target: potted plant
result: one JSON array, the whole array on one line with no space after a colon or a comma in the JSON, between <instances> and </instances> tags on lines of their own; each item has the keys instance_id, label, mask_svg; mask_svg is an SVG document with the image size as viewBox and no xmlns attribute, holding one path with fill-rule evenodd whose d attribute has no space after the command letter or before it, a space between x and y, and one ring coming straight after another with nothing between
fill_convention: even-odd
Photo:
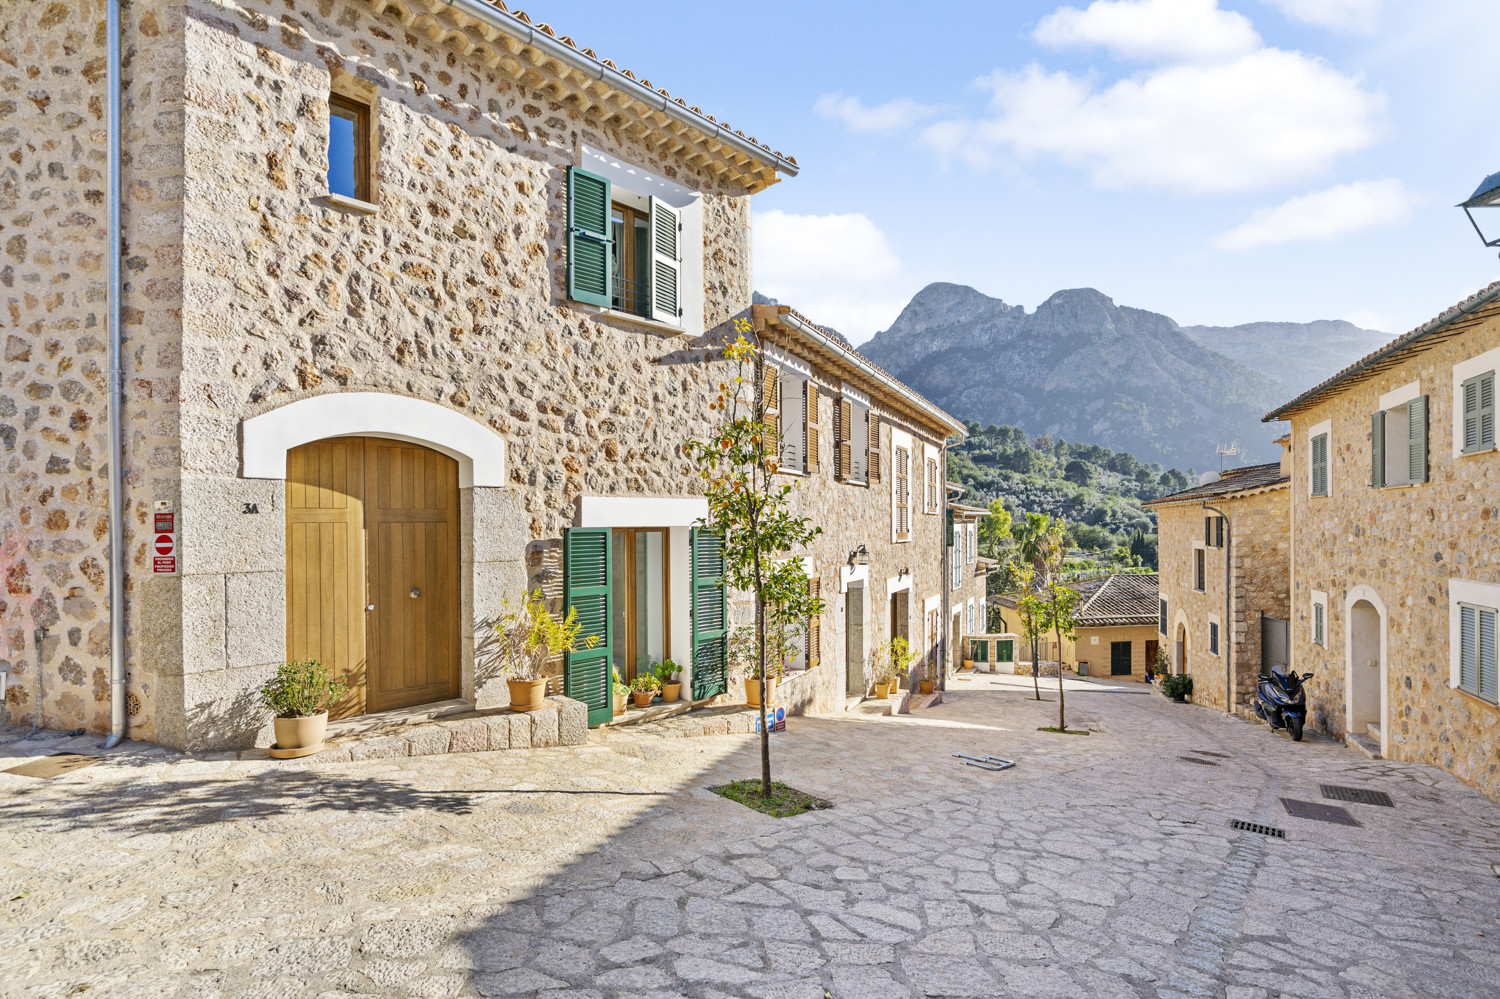
<instances>
[{"instance_id":1,"label":"potted plant","mask_svg":"<svg viewBox=\"0 0 1500 999\"><path fill-rule=\"evenodd\" d=\"M877 697L882 699L888 697L898 689L900 677L910 669L914 659L906 639L899 636L877 646L872 658L872 664Z\"/></svg>"},{"instance_id":2,"label":"potted plant","mask_svg":"<svg viewBox=\"0 0 1500 999\"><path fill-rule=\"evenodd\" d=\"M274 713L275 745L270 748L271 755L280 758L293 758L314 754L322 749L327 726L329 705L344 693L346 686L344 678L334 676L329 668L313 659L285 663L278 666L276 676L261 689L262 704Z\"/></svg>"},{"instance_id":3,"label":"potted plant","mask_svg":"<svg viewBox=\"0 0 1500 999\"><path fill-rule=\"evenodd\" d=\"M1191 676L1187 674L1172 674L1164 677L1161 683L1162 692L1178 703L1185 703L1187 695L1191 695L1193 688L1193 681Z\"/></svg>"},{"instance_id":4,"label":"potted plant","mask_svg":"<svg viewBox=\"0 0 1500 999\"><path fill-rule=\"evenodd\" d=\"M667 659L655 666L652 671L661 684L661 698L664 703L676 702L679 698L681 689L680 676L680 669L671 659Z\"/></svg>"},{"instance_id":5,"label":"potted plant","mask_svg":"<svg viewBox=\"0 0 1500 999\"><path fill-rule=\"evenodd\" d=\"M655 675L648 673L640 673L634 679L629 688L636 706L642 708L648 707L654 699L657 693L661 688L661 682Z\"/></svg>"},{"instance_id":6,"label":"potted plant","mask_svg":"<svg viewBox=\"0 0 1500 999\"><path fill-rule=\"evenodd\" d=\"M729 667L731 682L743 680L748 707L759 707L761 703L760 683L758 679L758 640L753 626L745 625L736 629L729 647ZM766 680L767 706L773 703L776 683L783 671L785 659L785 648L790 643L773 622L768 620L766 634Z\"/></svg>"},{"instance_id":7,"label":"potted plant","mask_svg":"<svg viewBox=\"0 0 1500 999\"><path fill-rule=\"evenodd\" d=\"M631 689L621 681L618 671L612 667L611 671L612 683L612 717L618 717L624 714L626 703Z\"/></svg>"},{"instance_id":8,"label":"potted plant","mask_svg":"<svg viewBox=\"0 0 1500 999\"><path fill-rule=\"evenodd\" d=\"M505 676L510 695L510 709L517 712L536 711L544 706L549 664L561 654L580 651L581 622L577 621L577 608L569 608L565 617L559 619L547 610L542 590L536 589L529 593L520 611L512 613L507 599L505 613L495 627L498 636L496 656L500 675ZM593 648L601 639L591 635L581 640L581 649Z\"/></svg>"},{"instance_id":9,"label":"potted plant","mask_svg":"<svg viewBox=\"0 0 1500 999\"><path fill-rule=\"evenodd\" d=\"M935 665L928 659L924 659L920 667L919 680L919 692L924 695L933 693L936 672Z\"/></svg>"},{"instance_id":10,"label":"potted plant","mask_svg":"<svg viewBox=\"0 0 1500 999\"><path fill-rule=\"evenodd\" d=\"M1146 675L1146 680L1149 684L1153 679L1167 676L1171 670L1171 664L1170 657L1165 649L1159 648L1153 661L1147 664Z\"/></svg>"}]
</instances>

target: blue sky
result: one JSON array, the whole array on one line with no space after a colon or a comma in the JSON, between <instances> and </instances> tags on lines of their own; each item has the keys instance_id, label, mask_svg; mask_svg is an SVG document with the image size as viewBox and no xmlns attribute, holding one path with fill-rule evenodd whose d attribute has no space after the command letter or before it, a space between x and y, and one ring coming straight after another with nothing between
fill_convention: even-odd
<instances>
[{"instance_id":1,"label":"blue sky","mask_svg":"<svg viewBox=\"0 0 1500 999\"><path fill-rule=\"evenodd\" d=\"M1493 0L1107 0L1066 4L1011 0L933 5L766 0L751 6L666 0L634 6L586 0L528 10L532 16L799 160L802 171L755 197L755 286L861 341L889 324L912 294L933 280L957 281L1031 310L1057 289L1092 285L1121 303L1165 313L1185 324L1342 318L1394 333L1405 332L1500 275L1496 252L1483 248L1456 204L1500 164L1500 129L1494 128Z\"/></svg>"}]
</instances>

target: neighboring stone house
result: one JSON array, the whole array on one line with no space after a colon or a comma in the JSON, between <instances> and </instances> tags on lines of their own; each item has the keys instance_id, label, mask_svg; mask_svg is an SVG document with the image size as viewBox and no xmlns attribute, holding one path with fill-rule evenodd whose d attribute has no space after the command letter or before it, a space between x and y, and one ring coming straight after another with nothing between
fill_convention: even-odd
<instances>
[{"instance_id":1,"label":"neighboring stone house","mask_svg":"<svg viewBox=\"0 0 1500 999\"><path fill-rule=\"evenodd\" d=\"M949 579L948 640L952 649L958 650L959 666L965 654L964 636L986 634L988 615L986 588L988 573L996 562L979 554L979 522L990 513L987 508L949 502L947 506ZM946 488L953 490L961 488L949 483Z\"/></svg>"},{"instance_id":2,"label":"neighboring stone house","mask_svg":"<svg viewBox=\"0 0 1500 999\"><path fill-rule=\"evenodd\" d=\"M279 661L314 656L351 679L340 716L439 703L486 708L508 703L486 657L491 624L531 586L578 608L603 645L569 663L565 686L597 722L608 718L608 671L670 656L687 667L687 689L700 700L723 696L728 604L716 581L714 541L693 531L706 507L680 445L717 422L708 405L728 369L717 349L746 316L827 403L806 406L819 431L798 503L826 527L806 559L829 608L806 638L807 676L787 684L794 708L829 709L865 675L846 664L848 593L864 585L860 637L922 624L922 609L943 592L942 518L898 501L916 473L962 426L815 326L788 313L751 311L749 199L796 163L497 2L491 11L427 0L192 0L178 5L129 4L124 11L123 271L126 680L129 735L189 749L266 744L270 727L255 695ZM13 4L0 23L0 297L4 362L0 422L6 484L0 512L6 702L12 721L106 730L109 718L107 279L104 3ZM832 415L845 402L869 415L865 477L834 478L835 449L851 439Z\"/></svg>"},{"instance_id":3,"label":"neighboring stone house","mask_svg":"<svg viewBox=\"0 0 1500 999\"><path fill-rule=\"evenodd\" d=\"M1156 574L1142 573L1117 573L1070 584L1081 598L1076 612L1077 626L1074 648L1080 675L1126 680L1145 681L1148 664L1154 662L1159 645L1158 626L1158 587Z\"/></svg>"},{"instance_id":4,"label":"neighboring stone house","mask_svg":"<svg viewBox=\"0 0 1500 999\"><path fill-rule=\"evenodd\" d=\"M1273 658L1284 662L1285 635L1289 613L1289 565L1288 510L1290 457L1284 450L1282 461L1227 470L1197 486L1142 504L1156 511L1158 528L1158 631L1170 655L1173 671L1193 676L1193 702L1250 715L1258 674ZM1226 671L1232 671L1232 703L1226 706ZM1231 601L1225 605L1226 560ZM1270 637L1269 645L1263 645L1263 633Z\"/></svg>"},{"instance_id":5,"label":"neighboring stone house","mask_svg":"<svg viewBox=\"0 0 1500 999\"><path fill-rule=\"evenodd\" d=\"M1390 758L1438 765L1494 797L1500 797L1500 719L1496 683L1496 617L1500 612L1500 455L1495 446L1495 379L1500 367L1500 283L1495 283L1266 416L1291 422L1291 666L1315 676L1307 685L1311 726Z\"/></svg>"}]
</instances>

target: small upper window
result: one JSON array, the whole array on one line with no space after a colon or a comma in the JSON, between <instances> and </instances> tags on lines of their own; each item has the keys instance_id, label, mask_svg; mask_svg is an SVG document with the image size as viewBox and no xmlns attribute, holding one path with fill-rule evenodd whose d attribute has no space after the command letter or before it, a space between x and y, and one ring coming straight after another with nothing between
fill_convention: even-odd
<instances>
[{"instance_id":1,"label":"small upper window","mask_svg":"<svg viewBox=\"0 0 1500 999\"><path fill-rule=\"evenodd\" d=\"M330 193L367 203L372 200L369 140L370 136L370 106L366 103L341 95L333 94L329 99L328 189Z\"/></svg>"},{"instance_id":2,"label":"small upper window","mask_svg":"<svg viewBox=\"0 0 1500 999\"><path fill-rule=\"evenodd\" d=\"M1204 548L1195 548L1194 553L1194 589L1201 592L1206 590L1206 553Z\"/></svg>"},{"instance_id":3,"label":"small upper window","mask_svg":"<svg viewBox=\"0 0 1500 999\"><path fill-rule=\"evenodd\" d=\"M1428 431L1427 396L1418 396L1395 406L1372 414L1371 431L1371 485L1375 487L1412 485L1428 481Z\"/></svg>"},{"instance_id":4,"label":"small upper window","mask_svg":"<svg viewBox=\"0 0 1500 999\"><path fill-rule=\"evenodd\" d=\"M612 307L618 310L644 316L649 314L651 241L648 214L615 202L612 207L611 226L614 251L612 255Z\"/></svg>"},{"instance_id":5,"label":"small upper window","mask_svg":"<svg viewBox=\"0 0 1500 999\"><path fill-rule=\"evenodd\" d=\"M1497 669L1496 610L1493 608L1459 604L1460 622L1459 688L1492 703L1497 703Z\"/></svg>"},{"instance_id":6,"label":"small upper window","mask_svg":"<svg viewBox=\"0 0 1500 999\"><path fill-rule=\"evenodd\" d=\"M1461 387L1461 398L1463 426L1462 450L1467 453L1495 448L1495 372L1491 371L1465 381Z\"/></svg>"},{"instance_id":7,"label":"small upper window","mask_svg":"<svg viewBox=\"0 0 1500 999\"><path fill-rule=\"evenodd\" d=\"M1209 652L1214 655L1220 654L1220 627L1218 622L1209 622Z\"/></svg>"},{"instance_id":8,"label":"small upper window","mask_svg":"<svg viewBox=\"0 0 1500 999\"><path fill-rule=\"evenodd\" d=\"M1329 435L1325 432L1313 436L1310 443L1311 458L1310 467L1310 494L1314 496L1325 496L1329 495L1328 456Z\"/></svg>"}]
</instances>

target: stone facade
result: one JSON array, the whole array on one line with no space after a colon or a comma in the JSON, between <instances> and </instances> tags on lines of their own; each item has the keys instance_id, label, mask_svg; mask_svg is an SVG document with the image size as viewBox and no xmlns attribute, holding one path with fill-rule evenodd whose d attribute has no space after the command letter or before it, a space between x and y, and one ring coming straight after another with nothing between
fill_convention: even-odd
<instances>
[{"instance_id":1,"label":"stone facade","mask_svg":"<svg viewBox=\"0 0 1500 999\"><path fill-rule=\"evenodd\" d=\"M1461 455L1455 443L1455 367L1500 347L1500 308L1481 300L1479 308L1448 323L1432 323L1419 351L1396 351L1381 370L1369 370L1287 407L1292 429L1292 658L1295 669L1316 674L1308 684L1310 724L1336 737L1369 736L1387 758L1439 765L1493 797L1500 796L1500 708L1453 687L1452 601L1490 599L1500 585L1500 457L1493 451ZM1372 414L1419 396L1427 397L1427 480L1416 485L1371 486ZM1329 432L1328 496L1310 496L1308 447L1312 433ZM1322 645L1312 639L1313 594L1326 594L1326 636ZM1367 687L1357 689L1361 670L1370 670Z\"/></svg>"},{"instance_id":2,"label":"stone facade","mask_svg":"<svg viewBox=\"0 0 1500 999\"><path fill-rule=\"evenodd\" d=\"M680 444L714 424L707 405L723 372L715 348L750 307L749 200L771 169L725 169L726 158L600 98L574 99L568 79L544 60L521 60L433 28L432 15L382 2L194 0L125 8L124 166L128 700L130 736L193 749L265 744L270 728L254 694L287 653L285 481L248 471L247 426L294 403L357 392L422 403L463 417L499 441L503 455L461 488L462 696L482 708L508 703L503 686L475 673L476 651L503 604L535 585L557 596L562 529L578 523L580 497L690 497L696 485ZM50 727L104 730L108 724L105 444L104 34L102 2L23 4L0 19L0 286L5 364L0 393L0 440L8 476L1 510L6 703L14 721L39 720ZM688 245L681 331L568 301L566 170L592 151L660 176L695 199L683 216ZM328 98L341 89L371 100L377 135L371 212L353 210L327 194ZM829 529L813 553L818 573L835 575L851 544L889 529L888 506L850 503L848 486L809 487L802 498ZM174 505L181 531L181 575L152 575L146 544L149 512L159 500ZM921 537L910 558L912 573L936 588L942 544ZM791 684L798 707L824 711L837 698ZM923 434L940 448L945 418L934 409ZM832 616L824 628L825 649L841 634Z\"/></svg>"},{"instance_id":3,"label":"stone facade","mask_svg":"<svg viewBox=\"0 0 1500 999\"><path fill-rule=\"evenodd\" d=\"M1289 488L1283 480L1273 485L1203 496L1199 487L1149 503L1158 515L1159 594L1167 603L1167 631L1161 638L1176 670L1193 676L1192 701L1225 711L1225 652L1230 656L1234 687L1233 711L1249 716L1262 659L1261 617L1289 620L1290 541L1288 524ZM1228 547L1205 545L1205 516L1215 516L1201 507L1204 500L1228 515L1230 526ZM1233 559L1230 568L1231 601L1225 626L1225 552ZM1195 549L1204 550L1205 587L1197 588ZM1220 653L1210 653L1210 623L1220 623ZM1220 486L1234 483L1235 476L1228 473Z\"/></svg>"}]
</instances>

